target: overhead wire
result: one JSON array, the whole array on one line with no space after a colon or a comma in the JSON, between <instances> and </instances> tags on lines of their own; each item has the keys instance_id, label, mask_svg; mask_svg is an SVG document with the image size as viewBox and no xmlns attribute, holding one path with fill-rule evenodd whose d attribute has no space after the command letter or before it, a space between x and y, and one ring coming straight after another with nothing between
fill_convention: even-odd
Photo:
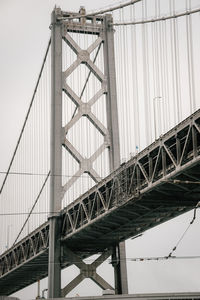
<instances>
[{"instance_id":1,"label":"overhead wire","mask_svg":"<svg viewBox=\"0 0 200 300\"><path fill-rule=\"evenodd\" d=\"M186 180L172 179L171 180L169 179L165 180L161 180L164 182L171 182L175 184L182 184L180 183L185 184L200 184L200 181L196 181Z\"/></svg>"},{"instance_id":2,"label":"overhead wire","mask_svg":"<svg viewBox=\"0 0 200 300\"><path fill-rule=\"evenodd\" d=\"M173 248L167 257L167 258L172 257L173 252L176 250L177 250L177 248L183 239L190 228L196 219L196 212L197 210L200 206L200 201L195 207L193 213L193 217L186 229L181 236L174 247Z\"/></svg>"},{"instance_id":3,"label":"overhead wire","mask_svg":"<svg viewBox=\"0 0 200 300\"><path fill-rule=\"evenodd\" d=\"M30 211L25 211L23 212L10 212L0 213L0 216L4 216L21 215L29 215L30 213ZM200 206L200 200L193 209L194 212L193 215L192 221L190 221L190 224L193 224L196 219L196 212L197 210ZM46 182L48 179L50 175L48 173L48 176L46 177L41 189L35 201L34 205L38 200L45 186ZM48 210L35 212L32 209L32 214L36 214L34 215L41 214L47 214L56 213ZM121 186L125 187L124 186L122 183L118 188L123 187ZM111 190L111 186L110 188L107 190Z\"/></svg>"},{"instance_id":4,"label":"overhead wire","mask_svg":"<svg viewBox=\"0 0 200 300\"><path fill-rule=\"evenodd\" d=\"M110 264L122 261L126 261L127 263L136 262L137 262L157 261L176 260L181 260L196 259L200 259L200 256L196 255L192 255L194 256L176 256L168 257L170 258L160 256L156 257L130 257L122 259L118 258L117 260L113 260L109 258L103 261L104 262ZM29 266L40 266L47 265L47 261L44 257L43 259L41 258L39 263L35 262L31 263L31 261L29 261ZM85 263L94 262L94 259L90 258L84 258L83 260ZM43 248L45 249L41 249L41 252L44 252L48 250L48 248ZM73 264L70 265L81 262L80 261L73 260ZM51 262L51 264L55 265L61 263ZM2 259L4 255L0 254L0 259ZM5 254L6 256L6 252L7 252L6 250ZM97 255L100 253L96 254Z\"/></svg>"}]
</instances>

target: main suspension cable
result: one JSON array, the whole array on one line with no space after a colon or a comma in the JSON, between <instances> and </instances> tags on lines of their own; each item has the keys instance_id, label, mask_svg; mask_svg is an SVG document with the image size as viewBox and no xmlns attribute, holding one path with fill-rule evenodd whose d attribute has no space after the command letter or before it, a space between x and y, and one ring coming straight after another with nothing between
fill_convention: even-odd
<instances>
[{"instance_id":1,"label":"main suspension cable","mask_svg":"<svg viewBox=\"0 0 200 300\"><path fill-rule=\"evenodd\" d=\"M57 19L60 20L70 20L79 18L92 17L92 16L104 14L108 12L112 12L116 10L121 9L128 6L132 5L138 2L143 1L141 0L132 0L130 1L116 6L101 10L98 10L98 11L87 14L77 14L73 16L67 17L61 17Z\"/></svg>"},{"instance_id":2,"label":"main suspension cable","mask_svg":"<svg viewBox=\"0 0 200 300\"><path fill-rule=\"evenodd\" d=\"M178 14L175 14L168 16L165 17L165 16L157 18L152 18L152 19L136 21L132 22L133 21L127 22L117 22L112 24L112 25L117 26L132 25L136 25L150 23L161 21L170 20L168 19L173 19L189 15L194 14L200 12L200 8L199 8L192 10L183 12Z\"/></svg>"}]
</instances>

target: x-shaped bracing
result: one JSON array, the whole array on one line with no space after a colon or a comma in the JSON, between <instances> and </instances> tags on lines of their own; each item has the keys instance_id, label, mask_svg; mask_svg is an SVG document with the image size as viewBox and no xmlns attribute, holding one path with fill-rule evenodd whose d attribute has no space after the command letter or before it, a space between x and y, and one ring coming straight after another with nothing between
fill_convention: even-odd
<instances>
[{"instance_id":1,"label":"x-shaped bracing","mask_svg":"<svg viewBox=\"0 0 200 300\"><path fill-rule=\"evenodd\" d=\"M102 82L105 80L105 76L104 75L98 67L94 64L90 58L90 55L102 42L103 41L101 37L95 40L95 42L90 45L86 50L81 49L79 46L72 38L68 33L65 33L64 39L65 41L73 51L77 54L77 58L75 62L65 71L63 73L63 77L64 81L78 66L82 63L86 64L87 66L96 77Z\"/></svg>"},{"instance_id":2,"label":"x-shaped bracing","mask_svg":"<svg viewBox=\"0 0 200 300\"><path fill-rule=\"evenodd\" d=\"M73 253L70 249L65 247L66 248L63 248L64 253L63 254L66 260L78 267L80 270L80 274L76 277L68 284L63 288L61 292L61 296L64 297L72 290L82 281L86 278L90 278L92 280L100 287L105 290L106 289L110 289L114 290L114 288L108 283L99 275L97 274L96 270L112 253L111 249L104 252L91 264L87 264L77 255Z\"/></svg>"},{"instance_id":3,"label":"x-shaped bracing","mask_svg":"<svg viewBox=\"0 0 200 300\"><path fill-rule=\"evenodd\" d=\"M76 61L66 70L63 73L63 90L76 106L78 111L72 118L63 128L63 144L64 148L68 151L79 164L79 169L74 175L63 187L63 193L65 193L83 173L88 173L91 178L96 182L100 182L100 177L98 173L94 170L93 166L93 162L99 157L106 148L110 146L110 139L108 130L96 116L92 113L91 108L101 96L107 92L107 83L106 78L99 68L90 60L90 55L96 48L100 46L103 41L102 37L98 37L86 50L82 50L79 46L68 33L65 33L64 38L63 38L72 50L76 53L77 57ZM91 122L104 138L104 142L96 151L92 156L88 158L84 158L75 148L69 141L66 137L69 130L83 116L87 117L87 119ZM85 64L89 69L97 78L101 83L101 87L91 99L87 102L83 102L79 96L70 88L66 81L67 77L81 64Z\"/></svg>"}]
</instances>

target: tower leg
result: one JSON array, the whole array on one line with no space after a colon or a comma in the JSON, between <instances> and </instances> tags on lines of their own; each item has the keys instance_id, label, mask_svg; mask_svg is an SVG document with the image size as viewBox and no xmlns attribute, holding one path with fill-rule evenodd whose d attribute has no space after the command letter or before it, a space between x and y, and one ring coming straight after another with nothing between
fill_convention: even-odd
<instances>
[{"instance_id":1,"label":"tower leg","mask_svg":"<svg viewBox=\"0 0 200 300\"><path fill-rule=\"evenodd\" d=\"M60 234L60 218L55 216L50 218L50 224L49 245L49 265L48 274L49 272L48 281L48 297L51 298L57 298L61 297L61 255Z\"/></svg>"},{"instance_id":2,"label":"tower leg","mask_svg":"<svg viewBox=\"0 0 200 300\"><path fill-rule=\"evenodd\" d=\"M120 154L119 131L118 119L117 98L116 79L115 64L114 41L114 30L112 25L113 21L111 15L106 15L104 20L105 30L104 55L104 62L105 72L107 76L108 83L107 104L107 114L108 128L110 133L111 143L109 154L110 170L111 172L116 169L120 166ZM126 263L126 259L125 242L121 242L116 248L113 255L115 263L112 265L114 266L115 288L116 294L128 294L127 270Z\"/></svg>"},{"instance_id":3,"label":"tower leg","mask_svg":"<svg viewBox=\"0 0 200 300\"><path fill-rule=\"evenodd\" d=\"M128 294L127 275L126 259L125 246L125 242L122 242L113 249L112 262L112 264L114 268L114 272L115 290L115 294Z\"/></svg>"},{"instance_id":4,"label":"tower leg","mask_svg":"<svg viewBox=\"0 0 200 300\"><path fill-rule=\"evenodd\" d=\"M49 221L50 225L49 232L49 251L48 274L48 298L56 298L60 297L61 291L61 262L60 255L61 257L60 236L61 232L60 227L60 219L59 214L61 209L62 189L62 181L61 177L62 171L62 130L61 132L62 124L62 43L61 24L56 20L61 11L59 8L55 8L52 13L51 50L52 59L51 64L51 140L50 171L51 169L50 178L50 210Z\"/></svg>"}]
</instances>

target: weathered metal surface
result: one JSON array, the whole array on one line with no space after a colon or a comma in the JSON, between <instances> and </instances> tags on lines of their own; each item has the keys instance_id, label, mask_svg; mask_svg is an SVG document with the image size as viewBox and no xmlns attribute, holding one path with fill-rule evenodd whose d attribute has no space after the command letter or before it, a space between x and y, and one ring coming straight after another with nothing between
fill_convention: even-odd
<instances>
[{"instance_id":1,"label":"weathered metal surface","mask_svg":"<svg viewBox=\"0 0 200 300\"><path fill-rule=\"evenodd\" d=\"M69 248L81 257L86 257L92 254L101 252L128 238L175 217L193 208L199 200L200 190L200 185L194 184L175 183L171 180L188 181L200 181L199 165L200 161L200 109L198 111L175 127L118 169L60 212L62 228L62 245ZM49 226L47 222L6 252L0 256L0 294L8 295L22 288L47 275L48 247L48 234ZM62 267L70 265L63 254L62 259Z\"/></svg>"}]
</instances>

